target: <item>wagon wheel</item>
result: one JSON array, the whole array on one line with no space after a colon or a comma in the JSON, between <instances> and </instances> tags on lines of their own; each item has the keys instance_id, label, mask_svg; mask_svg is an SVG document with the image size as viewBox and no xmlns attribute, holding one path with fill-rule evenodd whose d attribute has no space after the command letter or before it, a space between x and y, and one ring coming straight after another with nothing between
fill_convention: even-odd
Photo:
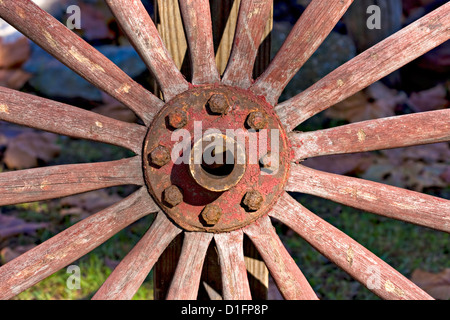
<instances>
[{"instance_id":1,"label":"wagon wheel","mask_svg":"<svg viewBox=\"0 0 450 320\"><path fill-rule=\"evenodd\" d=\"M244 234L248 236L257 248L285 299L317 299L316 295L274 231L270 218L275 218L291 228L329 259L364 285L370 281L369 268L377 267L381 286L368 288L380 297L388 299L432 299L429 295L358 243L299 204L286 191L308 193L381 215L448 232L450 228L450 201L369 181L317 171L298 164L300 160L310 157L410 146L450 140L449 109L360 122L330 129L304 133L291 131L300 123L378 80L447 40L450 35L450 2L444 5L346 63L303 92L282 103L276 102L288 82L318 47L351 4L351 0L313 0L296 24L280 50L263 74L253 82L251 71L272 1L242 0L231 58L222 79L215 68L209 5L208 0L179 0L189 45L193 75L190 84L176 68L140 0L106 0L125 32L155 77L164 95L164 102L134 82L110 61L48 14L28 0L1 0L0 16L83 77L133 110L145 125L125 123L71 106L4 88L0 89L0 119L60 134L122 146L136 153L135 157L110 162L66 165L0 173L0 206L55 198L107 187L128 184L142 186L139 190L120 202L83 220L0 268L0 298L9 299L84 255L133 222L150 213L157 213L149 230L118 266L95 295L94 299L131 299L162 252L178 234L185 233L181 256L168 292L167 299L191 299L197 296L201 270L208 245L214 240L218 249L225 299L251 299L242 250ZM233 164L199 163L189 157L190 149L204 151L204 142L213 136L218 140L225 129L235 129L232 147L227 144L222 151L234 159ZM255 155L238 141L279 142L279 153L272 152L252 160ZM177 146L173 134L194 136L185 149L171 150ZM201 120L204 128L219 128L195 140L195 127ZM173 163L186 155L189 163ZM263 132L279 132L278 136L264 136Z\"/></svg>"}]
</instances>

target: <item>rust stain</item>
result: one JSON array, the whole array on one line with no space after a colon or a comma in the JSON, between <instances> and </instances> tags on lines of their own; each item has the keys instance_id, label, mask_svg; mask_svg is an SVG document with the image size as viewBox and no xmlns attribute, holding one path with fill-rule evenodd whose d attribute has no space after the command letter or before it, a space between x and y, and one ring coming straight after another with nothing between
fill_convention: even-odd
<instances>
[{"instance_id":1,"label":"rust stain","mask_svg":"<svg viewBox=\"0 0 450 320\"><path fill-rule=\"evenodd\" d=\"M0 107L0 112L3 113L9 114L9 109L7 105L5 104L1 104Z\"/></svg>"},{"instance_id":2,"label":"rust stain","mask_svg":"<svg viewBox=\"0 0 450 320\"><path fill-rule=\"evenodd\" d=\"M91 71L100 71L105 73L105 70L99 65L94 63L79 52L78 51L75 47L72 47L69 51L70 54L78 61L83 64L87 65Z\"/></svg>"},{"instance_id":3,"label":"rust stain","mask_svg":"<svg viewBox=\"0 0 450 320\"><path fill-rule=\"evenodd\" d=\"M125 83L126 84L124 84L117 90L116 91L116 92L121 93L129 93L131 88L131 86L130 85Z\"/></svg>"},{"instance_id":4,"label":"rust stain","mask_svg":"<svg viewBox=\"0 0 450 320\"><path fill-rule=\"evenodd\" d=\"M26 17L25 11L21 8L19 6L17 9L17 14L23 19L27 18Z\"/></svg>"},{"instance_id":5,"label":"rust stain","mask_svg":"<svg viewBox=\"0 0 450 320\"><path fill-rule=\"evenodd\" d=\"M357 134L358 138L359 143L360 142L364 142L366 138L366 134L363 129L360 129Z\"/></svg>"},{"instance_id":6,"label":"rust stain","mask_svg":"<svg viewBox=\"0 0 450 320\"><path fill-rule=\"evenodd\" d=\"M350 266L352 266L354 257L354 252L351 246L349 246L349 248L347 250L347 258L346 258L348 263L349 263Z\"/></svg>"},{"instance_id":7,"label":"rust stain","mask_svg":"<svg viewBox=\"0 0 450 320\"><path fill-rule=\"evenodd\" d=\"M387 280L384 285L386 291L394 294L399 297L403 297L405 295L404 291L399 288L398 288L389 280Z\"/></svg>"},{"instance_id":8,"label":"rust stain","mask_svg":"<svg viewBox=\"0 0 450 320\"><path fill-rule=\"evenodd\" d=\"M40 185L40 189L44 191L49 189L50 185L48 181L47 180L43 180L41 184Z\"/></svg>"},{"instance_id":9,"label":"rust stain","mask_svg":"<svg viewBox=\"0 0 450 320\"><path fill-rule=\"evenodd\" d=\"M58 44L57 43L53 38L49 32L44 30L43 32L45 37L47 41L50 45L51 47L56 48L58 47Z\"/></svg>"}]
</instances>

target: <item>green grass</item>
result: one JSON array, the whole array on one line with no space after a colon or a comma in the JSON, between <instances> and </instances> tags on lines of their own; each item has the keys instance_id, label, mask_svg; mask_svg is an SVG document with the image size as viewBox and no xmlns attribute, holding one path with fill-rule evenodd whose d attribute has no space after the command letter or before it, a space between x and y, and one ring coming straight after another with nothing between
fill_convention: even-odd
<instances>
[{"instance_id":1,"label":"green grass","mask_svg":"<svg viewBox=\"0 0 450 320\"><path fill-rule=\"evenodd\" d=\"M450 235L441 232L378 216L308 195L293 194L302 204L316 214L360 243L407 277L417 268L432 272L438 272L450 266L449 252L450 244ZM89 254L72 263L79 266L81 271L81 290L68 290L66 283L71 274L66 273L66 267L18 295L15 299L32 300L55 300L90 299L112 271L104 260L120 261L133 247L146 231L152 222L152 216L144 218L121 231ZM375 295L325 258L301 238L281 224L275 225L283 242L321 299L378 299ZM12 247L34 243L38 245L76 222L59 214L59 207L44 201L0 208L3 214L12 214L29 222L48 222L51 226L32 235L23 235L10 239L0 245ZM79 140L61 138L60 142L63 148L60 156L53 164L107 161L128 157L131 153L121 148ZM153 278L151 273L133 299L151 299L153 295ZM131 190L121 187L110 190L125 196ZM450 189L440 189L437 195L448 199ZM305 130L318 124L306 123Z\"/></svg>"},{"instance_id":2,"label":"green grass","mask_svg":"<svg viewBox=\"0 0 450 320\"><path fill-rule=\"evenodd\" d=\"M298 201L322 218L357 241L404 275L409 278L414 270L419 268L431 272L438 272L450 266L449 252L450 248L450 235L445 233L414 225L382 217L311 196L294 194ZM321 299L356 299L360 300L369 299L379 299L375 295L333 264L314 249L304 240L295 234L286 231L285 227L281 225L276 225L282 240L309 281Z\"/></svg>"},{"instance_id":3,"label":"green grass","mask_svg":"<svg viewBox=\"0 0 450 320\"><path fill-rule=\"evenodd\" d=\"M77 300L90 299L113 271L106 265L105 258L115 261L120 261L132 248L146 231L151 223L153 216L148 216L135 223L118 233L109 240L85 256L74 262L70 265L77 265L80 269L81 275L80 280L80 289L68 289L67 282L72 273L67 273L67 268L64 268L25 291L18 295L15 299L22 300ZM135 300L153 299L153 278L151 272L134 297ZM47 233L42 233L40 241L44 241L53 235Z\"/></svg>"}]
</instances>

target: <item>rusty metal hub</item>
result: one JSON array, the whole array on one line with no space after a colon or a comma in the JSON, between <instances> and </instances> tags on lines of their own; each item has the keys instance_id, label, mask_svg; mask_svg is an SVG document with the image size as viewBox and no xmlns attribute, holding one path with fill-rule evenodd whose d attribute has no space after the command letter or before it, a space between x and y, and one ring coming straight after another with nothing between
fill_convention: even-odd
<instances>
[{"instance_id":1,"label":"rusty metal hub","mask_svg":"<svg viewBox=\"0 0 450 320\"><path fill-rule=\"evenodd\" d=\"M243 227L269 211L283 191L288 176L290 157L288 142L285 132L271 106L248 91L225 86L197 86L170 100L155 118L149 129L144 145L143 162L145 178L149 192L172 220L181 227L189 231L224 232ZM167 161L167 152L170 152L170 161Z\"/></svg>"}]
</instances>

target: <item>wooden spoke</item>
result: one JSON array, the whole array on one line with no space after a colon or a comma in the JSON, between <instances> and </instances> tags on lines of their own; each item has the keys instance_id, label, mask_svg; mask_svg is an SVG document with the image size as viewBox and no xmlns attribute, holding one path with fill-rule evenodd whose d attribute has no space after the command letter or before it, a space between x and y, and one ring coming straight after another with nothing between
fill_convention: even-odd
<instances>
[{"instance_id":1,"label":"wooden spoke","mask_svg":"<svg viewBox=\"0 0 450 320\"><path fill-rule=\"evenodd\" d=\"M271 224L269 217L264 216L244 229L245 234L247 234L255 245L268 268L270 273L274 279L277 286L285 299L294 300L304 299L313 300L318 300L316 295L306 279L282 243Z\"/></svg>"},{"instance_id":2,"label":"wooden spoke","mask_svg":"<svg viewBox=\"0 0 450 320\"><path fill-rule=\"evenodd\" d=\"M300 204L286 193L285 193L269 214L288 226L301 236L326 257L349 274L358 281L381 298L398 300L399 299L410 299L427 300L432 299L429 295L386 263L357 242L342 232L315 215Z\"/></svg>"},{"instance_id":3,"label":"wooden spoke","mask_svg":"<svg viewBox=\"0 0 450 320\"><path fill-rule=\"evenodd\" d=\"M162 101L134 81L112 62L50 15L41 9L31 1L25 0L2 0L0 4L0 17L2 18L44 49L81 76L131 109L148 125L153 117L163 105Z\"/></svg>"},{"instance_id":4,"label":"wooden spoke","mask_svg":"<svg viewBox=\"0 0 450 320\"><path fill-rule=\"evenodd\" d=\"M117 20L131 42L156 79L163 92L166 102L178 94L188 89L188 83L177 68L164 45L154 24L140 0L108 0L106 1Z\"/></svg>"},{"instance_id":5,"label":"wooden spoke","mask_svg":"<svg viewBox=\"0 0 450 320\"><path fill-rule=\"evenodd\" d=\"M239 9L239 13L233 45L228 64L223 76L222 83L226 85L237 86L244 88L248 88L252 83L252 73L258 50L261 43L264 31L264 27L270 15L272 5L272 1L260 0L251 0L247 1L242 1Z\"/></svg>"},{"instance_id":6,"label":"wooden spoke","mask_svg":"<svg viewBox=\"0 0 450 320\"><path fill-rule=\"evenodd\" d=\"M169 289L167 297L168 300L195 300L197 297L202 269L206 253L210 242L213 236L211 233L197 232L186 232L184 239L180 258L178 262L176 270Z\"/></svg>"},{"instance_id":7,"label":"wooden spoke","mask_svg":"<svg viewBox=\"0 0 450 320\"><path fill-rule=\"evenodd\" d=\"M208 0L180 0L179 3L189 47L193 77L191 82L196 85L201 84L214 83L219 82L219 74L216 66L213 40L210 7Z\"/></svg>"},{"instance_id":8,"label":"wooden spoke","mask_svg":"<svg viewBox=\"0 0 450 320\"><path fill-rule=\"evenodd\" d=\"M91 251L127 226L150 213L155 212L158 208L149 195L145 186L132 195L116 204L85 219L8 263L0 268L0 299L9 299L37 283Z\"/></svg>"},{"instance_id":9,"label":"wooden spoke","mask_svg":"<svg viewBox=\"0 0 450 320\"><path fill-rule=\"evenodd\" d=\"M293 165L291 168L291 174L286 189L288 191L293 191L305 193L317 196L360 209L391 218L400 220L447 232L450 232L450 201L445 199L440 198L404 189L370 181L323 172L305 167L301 165Z\"/></svg>"},{"instance_id":10,"label":"wooden spoke","mask_svg":"<svg viewBox=\"0 0 450 320\"><path fill-rule=\"evenodd\" d=\"M432 12L369 49L335 70L309 88L292 98L280 104L276 108L277 112L288 131L294 129L297 125L316 114L354 94L441 44L450 38L450 3L448 2Z\"/></svg>"},{"instance_id":11,"label":"wooden spoke","mask_svg":"<svg viewBox=\"0 0 450 320\"><path fill-rule=\"evenodd\" d=\"M93 297L93 300L131 300L133 297L164 250L182 230L171 223L166 217L164 213L159 212L151 227L143 237L130 252L120 263Z\"/></svg>"},{"instance_id":12,"label":"wooden spoke","mask_svg":"<svg viewBox=\"0 0 450 320\"><path fill-rule=\"evenodd\" d=\"M141 154L142 145L147 131L146 127L139 125L120 121L72 106L2 87L0 87L0 120L6 121L47 131L68 136L102 142L126 148L133 151L137 154Z\"/></svg>"},{"instance_id":13,"label":"wooden spoke","mask_svg":"<svg viewBox=\"0 0 450 320\"><path fill-rule=\"evenodd\" d=\"M63 165L0 173L0 206L44 200L62 197L85 192L114 186L125 185L144 185L141 166L141 157L137 156L132 158L115 161L96 163Z\"/></svg>"},{"instance_id":14,"label":"wooden spoke","mask_svg":"<svg viewBox=\"0 0 450 320\"><path fill-rule=\"evenodd\" d=\"M290 133L290 139L295 155L295 160L299 160L311 157L327 155L361 152L419 145L439 142L450 141L450 109L441 110L405 115L379 119L360 122L324 130L309 132L294 132Z\"/></svg>"},{"instance_id":15,"label":"wooden spoke","mask_svg":"<svg viewBox=\"0 0 450 320\"><path fill-rule=\"evenodd\" d=\"M256 81L250 89L256 94L265 96L266 100L274 106L277 102L279 97L286 86L292 78L322 43L354 0L313 0L308 6L295 25L279 51L266 70Z\"/></svg>"},{"instance_id":16,"label":"wooden spoke","mask_svg":"<svg viewBox=\"0 0 450 320\"><path fill-rule=\"evenodd\" d=\"M251 300L251 294L244 257L243 233L240 229L229 233L219 233L214 235L214 237L219 257L223 287L222 295L224 300Z\"/></svg>"}]
</instances>

